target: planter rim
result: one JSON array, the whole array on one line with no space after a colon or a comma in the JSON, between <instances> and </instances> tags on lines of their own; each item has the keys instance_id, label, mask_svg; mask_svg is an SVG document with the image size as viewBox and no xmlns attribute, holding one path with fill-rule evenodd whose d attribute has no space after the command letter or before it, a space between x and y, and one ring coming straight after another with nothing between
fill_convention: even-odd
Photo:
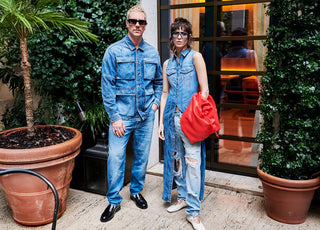
<instances>
[{"instance_id":1,"label":"planter rim","mask_svg":"<svg viewBox=\"0 0 320 230\"><path fill-rule=\"evenodd\" d=\"M295 180L282 178L271 175L264 172L260 169L260 163L257 168L257 170L258 176L261 181L265 181L269 183L270 184L279 185L280 183L283 187L284 186L291 188L308 188L320 186L320 176L312 179L302 180Z\"/></svg>"},{"instance_id":2,"label":"planter rim","mask_svg":"<svg viewBox=\"0 0 320 230\"><path fill-rule=\"evenodd\" d=\"M60 158L65 156L71 154L78 149L79 149L82 143L82 135L80 131L74 128L65 126L53 125L38 125L37 127L45 127L49 126L56 127L60 127L71 130L75 133L75 136L71 139L62 143L54 145L43 147L38 148L22 149L12 149L0 148L0 164L19 165L24 164L28 164L37 163ZM13 132L21 130L27 129L27 127L19 127L17 128L11 129L0 132L0 134L8 132ZM50 155L46 154L50 151Z\"/></svg>"},{"instance_id":3,"label":"planter rim","mask_svg":"<svg viewBox=\"0 0 320 230\"><path fill-rule=\"evenodd\" d=\"M44 162L39 162L22 165L20 164L13 165L15 164L4 164L0 163L0 169L6 170L8 169L19 168L32 170L43 169L43 168L55 166L55 165L64 163L74 158L80 153L80 149L78 149L78 150L61 158L58 158ZM6 177L10 176L10 174L9 175L5 175Z\"/></svg>"}]
</instances>

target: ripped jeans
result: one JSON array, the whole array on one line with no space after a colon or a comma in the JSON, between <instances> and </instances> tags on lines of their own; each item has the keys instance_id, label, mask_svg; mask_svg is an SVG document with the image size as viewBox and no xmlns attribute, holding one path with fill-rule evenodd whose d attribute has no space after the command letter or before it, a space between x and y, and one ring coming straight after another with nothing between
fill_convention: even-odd
<instances>
[{"instance_id":1,"label":"ripped jeans","mask_svg":"<svg viewBox=\"0 0 320 230\"><path fill-rule=\"evenodd\" d=\"M180 111L175 111L175 115L174 120L176 136L175 140L175 144L177 148L177 151L174 156L174 179L177 185L178 199L186 200L187 206L186 213L190 216L195 216L200 214L201 205L199 197L200 196L201 180L201 172L200 168L201 162L201 142L197 142L192 144L190 142L181 129L180 121L182 114Z\"/></svg>"}]
</instances>

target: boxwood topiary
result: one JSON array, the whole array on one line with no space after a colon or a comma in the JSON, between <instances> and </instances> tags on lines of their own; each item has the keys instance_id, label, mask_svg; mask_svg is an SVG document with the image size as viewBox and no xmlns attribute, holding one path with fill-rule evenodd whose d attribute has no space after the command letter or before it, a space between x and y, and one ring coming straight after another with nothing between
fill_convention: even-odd
<instances>
[{"instance_id":1,"label":"boxwood topiary","mask_svg":"<svg viewBox=\"0 0 320 230\"><path fill-rule=\"evenodd\" d=\"M268 7L267 14L271 16L273 24L268 28L266 44L268 49L265 61L266 73L262 78L261 97L260 106L264 120L262 128L257 138L264 145L259 157L261 170L269 174L286 179L305 179L312 178L320 169L320 29L319 25L320 19L320 4L318 0L273 0Z\"/></svg>"}]
</instances>

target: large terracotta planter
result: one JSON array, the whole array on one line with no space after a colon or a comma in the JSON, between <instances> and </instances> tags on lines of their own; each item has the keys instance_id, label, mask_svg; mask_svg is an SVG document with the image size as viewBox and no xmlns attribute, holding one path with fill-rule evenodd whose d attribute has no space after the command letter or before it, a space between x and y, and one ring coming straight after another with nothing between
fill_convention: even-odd
<instances>
[{"instance_id":1,"label":"large terracotta planter","mask_svg":"<svg viewBox=\"0 0 320 230\"><path fill-rule=\"evenodd\" d=\"M257 170L259 178L262 182L265 201L266 211L268 216L277 221L290 224L297 224L302 223L306 220L308 211L316 189L320 188L320 177L314 179L304 180L292 180L280 178L267 174L260 170L260 166L258 166Z\"/></svg>"},{"instance_id":2,"label":"large terracotta planter","mask_svg":"<svg viewBox=\"0 0 320 230\"><path fill-rule=\"evenodd\" d=\"M59 196L59 203L58 218L62 215L66 208L66 202L70 184L72 177L72 171L74 167L75 157L79 154L82 141L82 136L80 131L67 127L63 127L72 130L75 134L74 138L63 143L42 148L24 149L8 149L0 148L0 169L22 168L36 171L48 179L55 187ZM0 181L1 187L6 197L8 204L12 211L13 217L16 221L24 225L42 225L52 222L54 210L54 197L52 192L42 180L32 175L26 174L9 174L0 177ZM24 128L18 128L0 132L14 132Z\"/></svg>"}]
</instances>

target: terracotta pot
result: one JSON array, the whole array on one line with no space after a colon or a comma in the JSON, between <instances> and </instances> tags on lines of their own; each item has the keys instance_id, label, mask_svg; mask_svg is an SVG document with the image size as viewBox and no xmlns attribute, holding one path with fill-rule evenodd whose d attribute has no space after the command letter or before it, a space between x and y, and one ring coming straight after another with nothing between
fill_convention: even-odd
<instances>
[{"instance_id":1,"label":"terracotta pot","mask_svg":"<svg viewBox=\"0 0 320 230\"><path fill-rule=\"evenodd\" d=\"M69 127L63 127L72 130L75 134L74 138L63 143L46 147L29 149L8 149L0 148L0 169L22 168L36 171L48 179L55 187L59 196L59 203L58 218L62 215L66 208L66 204L69 187L72 177L72 172L74 167L75 157L79 154L82 141L82 136L80 131ZM31 174L8 174L0 177L0 183L6 197L8 204L12 211L13 217L16 221L24 225L42 225L52 222L54 210L54 197L52 192L42 180L32 175ZM0 132L0 133L9 132L13 132L27 128L23 127Z\"/></svg>"},{"instance_id":2,"label":"terracotta pot","mask_svg":"<svg viewBox=\"0 0 320 230\"><path fill-rule=\"evenodd\" d=\"M257 169L258 175L262 183L265 201L266 211L268 216L277 221L290 224L298 224L302 223L306 220L308 211L316 189L320 188L320 177L314 179L304 180L293 180L285 179L277 177L267 174L260 170L260 164Z\"/></svg>"}]
</instances>

